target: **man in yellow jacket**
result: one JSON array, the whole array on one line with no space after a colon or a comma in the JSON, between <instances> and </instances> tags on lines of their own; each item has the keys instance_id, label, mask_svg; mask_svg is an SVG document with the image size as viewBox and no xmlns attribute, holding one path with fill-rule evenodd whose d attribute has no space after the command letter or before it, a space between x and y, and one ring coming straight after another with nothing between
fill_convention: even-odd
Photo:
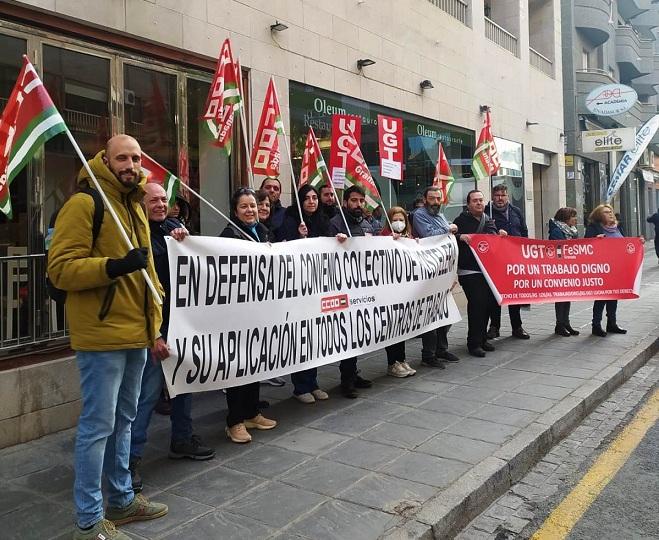
<instances>
[{"instance_id":1,"label":"man in yellow jacket","mask_svg":"<svg viewBox=\"0 0 659 540\"><path fill-rule=\"evenodd\" d=\"M118 216L122 226L136 248L128 250L113 220L107 212L95 241L92 232L95 199L84 193L73 195L59 212L49 253L48 273L54 286L67 292L66 307L72 347L75 351L80 375L82 403L75 448L75 473L74 496L77 515L77 526L73 536L74 540L127 540L128 536L116 530L114 526L138 520L152 519L165 515L168 510L166 505L151 502L133 492L129 468L130 426L135 417L142 375L147 356L147 349L154 345L161 322L161 308L154 300L139 270L146 269L153 282L159 286L151 252L148 221L140 204L146 179L141 169L141 150L137 141L126 135L117 135L107 142L106 148L88 162ZM107 480L108 508L104 514L101 484L103 472ZM78 184L94 187L84 167L78 177Z\"/></svg>"}]
</instances>

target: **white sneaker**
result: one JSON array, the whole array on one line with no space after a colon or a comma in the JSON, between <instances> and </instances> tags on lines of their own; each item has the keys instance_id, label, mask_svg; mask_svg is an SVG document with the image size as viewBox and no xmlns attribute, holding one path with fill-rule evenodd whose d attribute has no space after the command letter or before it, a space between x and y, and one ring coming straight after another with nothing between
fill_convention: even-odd
<instances>
[{"instance_id":1,"label":"white sneaker","mask_svg":"<svg viewBox=\"0 0 659 540\"><path fill-rule=\"evenodd\" d=\"M312 391L312 393L313 397L317 400L327 400L329 397L328 393L321 389L316 389Z\"/></svg>"},{"instance_id":2,"label":"white sneaker","mask_svg":"<svg viewBox=\"0 0 659 540\"><path fill-rule=\"evenodd\" d=\"M307 404L311 404L315 402L315 400L314 396L310 393L305 393L303 394L297 395L293 394L295 398L302 403Z\"/></svg>"},{"instance_id":3,"label":"white sneaker","mask_svg":"<svg viewBox=\"0 0 659 540\"><path fill-rule=\"evenodd\" d=\"M403 366L400 362L396 362L393 364L388 366L387 371L387 375L394 377L400 378L404 378L408 376L408 372Z\"/></svg>"},{"instance_id":4,"label":"white sneaker","mask_svg":"<svg viewBox=\"0 0 659 540\"><path fill-rule=\"evenodd\" d=\"M404 369L406 369L408 372L408 376L412 376L416 374L417 371L411 367L408 363L404 361L405 362L400 362Z\"/></svg>"}]
</instances>

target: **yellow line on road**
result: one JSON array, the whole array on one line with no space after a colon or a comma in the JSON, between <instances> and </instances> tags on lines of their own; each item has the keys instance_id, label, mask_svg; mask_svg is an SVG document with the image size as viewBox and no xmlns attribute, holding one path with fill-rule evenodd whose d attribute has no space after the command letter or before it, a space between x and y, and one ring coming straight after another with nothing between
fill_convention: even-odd
<instances>
[{"instance_id":1,"label":"yellow line on road","mask_svg":"<svg viewBox=\"0 0 659 540\"><path fill-rule=\"evenodd\" d=\"M566 538L572 529L595 500L604 488L614 477L659 417L659 390L656 390L645 405L638 412L632 420L596 461L575 487L552 512L540 528L536 531L531 540L557 540Z\"/></svg>"}]
</instances>

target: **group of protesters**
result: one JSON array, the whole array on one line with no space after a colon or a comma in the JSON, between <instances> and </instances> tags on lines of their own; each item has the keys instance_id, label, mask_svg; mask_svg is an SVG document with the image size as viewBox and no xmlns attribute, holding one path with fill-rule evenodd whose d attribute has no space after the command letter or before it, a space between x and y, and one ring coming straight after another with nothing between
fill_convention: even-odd
<instances>
[{"instance_id":1,"label":"group of protesters","mask_svg":"<svg viewBox=\"0 0 659 540\"><path fill-rule=\"evenodd\" d=\"M58 215L49 255L49 276L54 285L67 292L66 302L71 339L80 372L82 406L75 447L75 476L74 497L78 521L73 536L75 540L128 539L115 525L157 518L169 512L167 506L144 498L140 470L150 419L165 384L160 362L169 356L169 268L165 236L181 241L190 234L184 224L189 210L183 200L171 211L166 192L159 184L147 184L141 168L141 148L134 138L121 134L109 140L105 148L88 163L118 216L121 225L136 247L127 253L113 222L105 219L97 233L91 233L95 200L84 192L71 196ZM400 206L391 207L383 221L365 211L366 196L359 186L345 188L340 207L333 186L302 186L289 209L281 204L282 186L277 178L266 178L259 191L241 187L232 195L230 222L219 236L267 243L308 238L333 237L342 244L350 237L378 235L400 238L421 238L454 234L458 245L458 280L466 296L468 321L467 348L471 356L482 357L496 349L492 341L501 335L501 310L469 246L475 234L529 236L523 213L510 202L505 184L493 187L492 202L486 205L482 191L472 190L467 194L465 210L450 224L441 211L444 195L438 187L428 186L410 214ZM226 389L227 415L226 436L234 443L247 443L253 440L249 430L270 430L278 424L261 413L268 404L260 399L260 382ZM210 460L216 453L192 432L191 393L172 398L170 459ZM448 335L451 326L442 326L422 334L421 365L439 370L460 359L449 350ZM319 386L317 368L292 373L293 396L305 405L330 398L327 392ZM356 356L340 361L340 392L351 400L373 383L360 375ZM595 336L627 332L616 323L616 301L595 301L591 331ZM592 212L586 236L622 236L611 206L600 205ZM576 209L560 208L549 224L549 239L577 239ZM403 379L417 373L407 359L404 341L386 347L387 375ZM556 303L556 335L579 335L569 322L570 303ZM524 340L531 338L522 325L520 306L508 307L513 337ZM156 285L160 283L164 306L157 305L140 273L144 269ZM90 175L83 167L77 182L82 187L90 185ZM104 510L101 483L103 475L107 481L108 507ZM604 308L607 314L607 326L601 327Z\"/></svg>"}]
</instances>

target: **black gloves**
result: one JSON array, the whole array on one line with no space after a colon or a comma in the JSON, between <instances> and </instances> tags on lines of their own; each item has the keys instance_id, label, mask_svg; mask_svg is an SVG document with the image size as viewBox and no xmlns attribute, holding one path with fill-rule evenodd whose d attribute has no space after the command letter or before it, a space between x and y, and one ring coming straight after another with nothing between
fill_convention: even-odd
<instances>
[{"instance_id":1,"label":"black gloves","mask_svg":"<svg viewBox=\"0 0 659 540\"><path fill-rule=\"evenodd\" d=\"M136 248L129 251L123 259L108 259L106 266L106 274L112 279L122 276L147 267L148 248L144 247Z\"/></svg>"}]
</instances>

